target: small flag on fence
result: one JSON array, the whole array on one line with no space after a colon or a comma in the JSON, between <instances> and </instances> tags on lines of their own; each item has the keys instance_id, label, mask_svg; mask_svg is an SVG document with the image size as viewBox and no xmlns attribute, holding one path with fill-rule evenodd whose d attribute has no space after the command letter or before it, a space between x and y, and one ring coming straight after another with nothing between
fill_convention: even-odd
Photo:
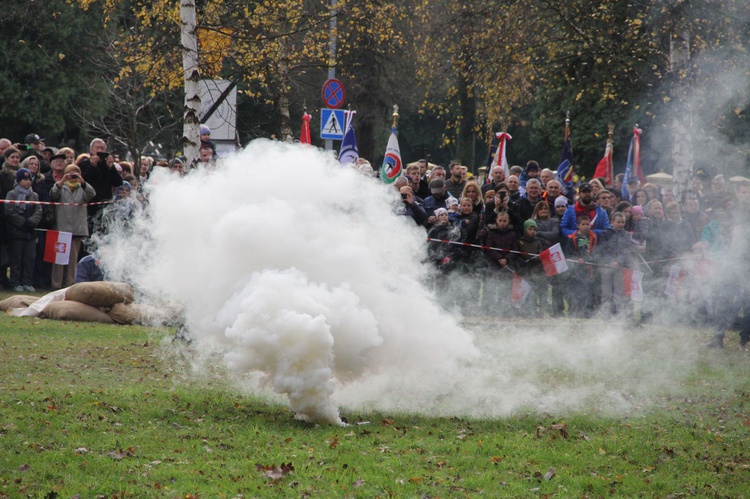
<instances>
[{"instance_id":1,"label":"small flag on fence","mask_svg":"<svg viewBox=\"0 0 750 499\"><path fill-rule=\"evenodd\" d=\"M686 275L678 265L672 265L670 268L669 275L666 283L665 294L670 297L676 296L681 292L682 288Z\"/></svg>"},{"instance_id":2,"label":"small flag on fence","mask_svg":"<svg viewBox=\"0 0 750 499\"><path fill-rule=\"evenodd\" d=\"M46 235L44 256L43 261L60 265L68 265L70 261L70 257L72 240L72 233L52 230L47 230Z\"/></svg>"},{"instance_id":3,"label":"small flag on fence","mask_svg":"<svg viewBox=\"0 0 750 499\"><path fill-rule=\"evenodd\" d=\"M514 273L512 279L512 306L515 308L521 308L525 302L531 290L531 286L529 282L525 280L519 275Z\"/></svg>"},{"instance_id":4,"label":"small flag on fence","mask_svg":"<svg viewBox=\"0 0 750 499\"><path fill-rule=\"evenodd\" d=\"M568 270L568 268L566 260L559 243L557 243L539 254L544 269L547 276L553 276L564 272Z\"/></svg>"},{"instance_id":5,"label":"small flag on fence","mask_svg":"<svg viewBox=\"0 0 750 499\"><path fill-rule=\"evenodd\" d=\"M643 295L642 282L643 272L627 268L623 270L623 278L625 295L631 298L632 301L638 302L642 301Z\"/></svg>"}]
</instances>

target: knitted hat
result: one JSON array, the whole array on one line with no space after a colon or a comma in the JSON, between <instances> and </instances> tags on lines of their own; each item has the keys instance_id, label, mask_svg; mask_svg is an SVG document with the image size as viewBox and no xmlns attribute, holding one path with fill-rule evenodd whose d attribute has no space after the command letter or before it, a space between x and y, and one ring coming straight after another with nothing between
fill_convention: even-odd
<instances>
[{"instance_id":1,"label":"knitted hat","mask_svg":"<svg viewBox=\"0 0 750 499\"><path fill-rule=\"evenodd\" d=\"M209 127L205 125L201 125L200 128L200 135L211 134L211 131Z\"/></svg>"},{"instance_id":2,"label":"knitted hat","mask_svg":"<svg viewBox=\"0 0 750 499\"><path fill-rule=\"evenodd\" d=\"M443 180L438 178L439 179L432 180L429 185L430 189L433 194L438 193L442 193L444 190L444 185L445 185Z\"/></svg>"},{"instance_id":3,"label":"knitted hat","mask_svg":"<svg viewBox=\"0 0 750 499\"><path fill-rule=\"evenodd\" d=\"M16 173L16 183L20 183L21 180L27 179L31 180L32 179L32 175L29 169L25 168L19 168Z\"/></svg>"},{"instance_id":4,"label":"knitted hat","mask_svg":"<svg viewBox=\"0 0 750 499\"><path fill-rule=\"evenodd\" d=\"M559 206L566 206L568 205L568 201L566 197L562 196L558 196L555 200L554 203L555 209Z\"/></svg>"},{"instance_id":5,"label":"knitted hat","mask_svg":"<svg viewBox=\"0 0 750 499\"><path fill-rule=\"evenodd\" d=\"M644 214L643 207L639 205L634 205L631 210L631 214L638 214L642 215Z\"/></svg>"},{"instance_id":6,"label":"knitted hat","mask_svg":"<svg viewBox=\"0 0 750 499\"><path fill-rule=\"evenodd\" d=\"M529 219L525 221L523 225L524 232L526 232L530 226L531 227L537 228L537 224L533 219Z\"/></svg>"}]
</instances>

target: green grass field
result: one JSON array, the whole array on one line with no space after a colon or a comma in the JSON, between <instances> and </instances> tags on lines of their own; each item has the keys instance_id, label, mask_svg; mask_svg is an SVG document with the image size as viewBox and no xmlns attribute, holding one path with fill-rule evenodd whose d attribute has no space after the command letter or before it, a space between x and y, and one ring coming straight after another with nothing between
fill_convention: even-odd
<instances>
[{"instance_id":1,"label":"green grass field","mask_svg":"<svg viewBox=\"0 0 750 499\"><path fill-rule=\"evenodd\" d=\"M182 344L171 345L172 330L0 317L0 497L165 497L169 498L256 497L582 497L747 497L750 493L750 357L734 348L721 351L701 350L707 331L678 332L697 359L680 374L680 389L650 393L654 403L626 415L608 415L588 410L569 410L556 414L531 409L500 418L437 417L415 414L341 411L349 426L341 427L310 424L296 420L285 405L248 396L226 381L219 368L211 376L193 376L187 366L190 353ZM549 383L578 384L580 374L559 372ZM653 345L644 342L644 356ZM638 373L625 371L630 379Z\"/></svg>"}]
</instances>

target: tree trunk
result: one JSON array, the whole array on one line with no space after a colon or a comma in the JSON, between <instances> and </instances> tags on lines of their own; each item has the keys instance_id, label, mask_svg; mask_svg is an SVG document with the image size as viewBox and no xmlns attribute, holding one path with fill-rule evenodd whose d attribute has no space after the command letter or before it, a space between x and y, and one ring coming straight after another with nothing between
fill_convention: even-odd
<instances>
[{"instance_id":1,"label":"tree trunk","mask_svg":"<svg viewBox=\"0 0 750 499\"><path fill-rule=\"evenodd\" d=\"M470 83L463 77L459 77L458 89L459 109L459 121L457 126L456 157L463 165L468 166L470 172L476 174L475 154L476 138L475 134L476 116L476 100L471 88L469 88Z\"/></svg>"},{"instance_id":2,"label":"tree trunk","mask_svg":"<svg viewBox=\"0 0 750 499\"><path fill-rule=\"evenodd\" d=\"M684 195L691 189L691 178L694 167L694 161L691 138L693 133L692 107L688 99L684 99L686 93L681 91L682 95L674 95L677 112L674 115L672 125L672 137L673 192L678 200L682 200ZM681 79L677 73L686 69L690 58L689 45L689 33L679 22L670 40L670 70L673 74L674 81L678 88L687 83L685 79Z\"/></svg>"},{"instance_id":3,"label":"tree trunk","mask_svg":"<svg viewBox=\"0 0 750 499\"><path fill-rule=\"evenodd\" d=\"M280 44L280 59L278 64L279 78L279 93L278 102L280 117L280 140L291 143L293 140L293 132L291 124L289 105L290 100L289 95L290 84L289 79L289 68L288 45L286 40L282 37Z\"/></svg>"},{"instance_id":4,"label":"tree trunk","mask_svg":"<svg viewBox=\"0 0 750 499\"><path fill-rule=\"evenodd\" d=\"M199 158L200 124L201 102L199 91L200 74L199 67L197 29L195 0L181 0L180 14L181 18L181 40L183 52L183 65L185 84L185 102L182 143L186 169L193 166Z\"/></svg>"}]
</instances>

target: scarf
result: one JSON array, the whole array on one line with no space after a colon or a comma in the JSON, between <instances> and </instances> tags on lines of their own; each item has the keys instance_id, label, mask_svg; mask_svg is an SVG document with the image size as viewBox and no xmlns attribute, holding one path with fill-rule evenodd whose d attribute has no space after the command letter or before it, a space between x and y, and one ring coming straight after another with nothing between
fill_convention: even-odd
<instances>
[{"instance_id":1,"label":"scarf","mask_svg":"<svg viewBox=\"0 0 750 499\"><path fill-rule=\"evenodd\" d=\"M19 194L16 201L26 201L33 194L33 190L30 188L25 188L20 185L16 185L15 189ZM16 204L16 208L19 213L24 214L32 205L25 203L20 204Z\"/></svg>"},{"instance_id":2,"label":"scarf","mask_svg":"<svg viewBox=\"0 0 750 499\"><path fill-rule=\"evenodd\" d=\"M80 182L65 181L65 185L66 185L71 189L69 190L73 191L79 187L81 186Z\"/></svg>"}]
</instances>

